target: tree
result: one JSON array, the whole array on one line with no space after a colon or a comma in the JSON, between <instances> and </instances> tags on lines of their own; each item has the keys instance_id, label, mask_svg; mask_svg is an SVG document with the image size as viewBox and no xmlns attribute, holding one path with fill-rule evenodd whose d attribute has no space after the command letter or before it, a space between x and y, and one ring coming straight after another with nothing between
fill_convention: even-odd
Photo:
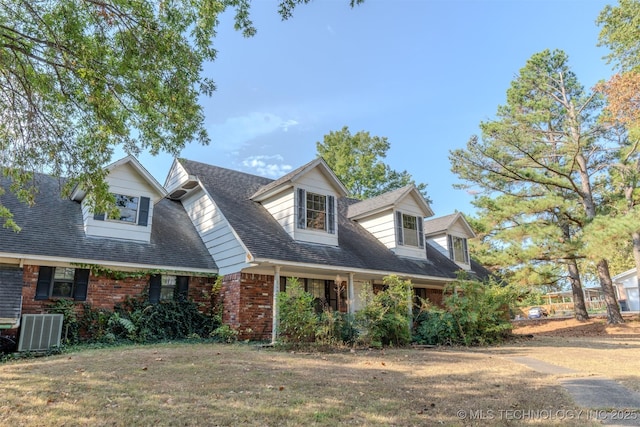
<instances>
[{"instance_id":1,"label":"tree","mask_svg":"<svg viewBox=\"0 0 640 427\"><path fill-rule=\"evenodd\" d=\"M464 180L480 187L487 194L501 193L532 199L553 196L565 201L557 213L564 216L575 213L577 208L564 206L569 201L579 206L585 224L594 220L599 214L598 198L602 171L610 161L610 147L606 146L605 129L597 120L603 102L596 94L586 92L568 66L568 57L564 52L546 50L532 56L512 83L507 93L507 104L498 108L497 119L481 123L482 139L472 138L466 148L451 152L452 170ZM623 322L616 299L606 259L601 255L596 261L598 275L607 306L608 322L613 323Z\"/></svg>"},{"instance_id":2,"label":"tree","mask_svg":"<svg viewBox=\"0 0 640 427\"><path fill-rule=\"evenodd\" d=\"M594 224L595 234L604 238L606 242L616 241L621 234L631 235L632 251L638 276L637 281L640 289L640 230L637 226L640 213L638 203L640 192L640 154L638 148L640 141L640 100L637 95L640 91L640 3L636 0L620 0L618 6L606 5L596 21L602 28L599 38L599 45L608 47L611 52L607 57L608 61L616 66L620 72L616 74L607 82L599 84L598 89L606 96L605 122L614 127L620 125L624 126L628 139L624 137L618 153L618 162L612 174L612 181L618 188L617 206L614 206L614 221L607 226L603 224ZM617 198L614 191L613 198L614 204Z\"/></svg>"},{"instance_id":3,"label":"tree","mask_svg":"<svg viewBox=\"0 0 640 427\"><path fill-rule=\"evenodd\" d=\"M352 135L346 125L339 131L332 131L324 137L323 142L316 142L318 156L322 157L332 169L349 191L351 196L360 199L370 198L415 182L407 171L397 172L381 160L385 158L390 145L386 137L371 136L368 132L360 131ZM426 184L416 184L417 188L429 203L426 191Z\"/></svg>"},{"instance_id":4,"label":"tree","mask_svg":"<svg viewBox=\"0 0 640 427\"><path fill-rule=\"evenodd\" d=\"M478 217L473 224L478 225L480 243L472 242L481 248L477 255L482 264L491 266L504 280L528 291L544 288L548 291L557 291L568 283L572 289L576 319L584 321L588 318L577 261L585 256L580 253L581 245L577 235L581 227L581 218L572 213L573 203L565 198L554 194L552 190L538 191L545 196L532 196L531 188L526 187L518 195L502 194L493 198L485 196L476 198L473 203L478 209Z\"/></svg>"},{"instance_id":5,"label":"tree","mask_svg":"<svg viewBox=\"0 0 640 427\"><path fill-rule=\"evenodd\" d=\"M87 190L94 209L105 212L114 201L104 181L105 173L102 168L107 164L116 145L122 145L127 153L135 154L147 149L153 154L164 151L176 156L187 143L193 140L206 145L209 141L204 126L203 111L197 100L200 95L210 96L214 90L214 82L202 75L203 62L215 60L216 52L212 46L219 15L227 9L235 9L235 28L252 37L256 31L249 17L250 0L159 1L71 0L45 1L9 0L0 3L0 168L12 181L11 190L25 202L33 203L35 187L31 184L35 172L45 172L67 178L65 191L79 184ZM289 18L295 6L310 0L283 0L279 3L282 19ZM18 228L7 208L0 205L0 215L8 226ZM352 6L364 0L350 0Z\"/></svg>"}]
</instances>

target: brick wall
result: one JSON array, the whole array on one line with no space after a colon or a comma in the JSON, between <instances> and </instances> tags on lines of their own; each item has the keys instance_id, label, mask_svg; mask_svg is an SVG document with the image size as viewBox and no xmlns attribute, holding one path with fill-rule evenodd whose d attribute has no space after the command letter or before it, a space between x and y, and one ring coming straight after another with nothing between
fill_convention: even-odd
<instances>
[{"instance_id":1,"label":"brick wall","mask_svg":"<svg viewBox=\"0 0 640 427\"><path fill-rule=\"evenodd\" d=\"M86 302L78 301L78 311L84 303L88 303L92 308L112 311L117 304L122 302L128 297L137 297L148 292L149 281L148 277L118 279L113 279L102 276L95 276L91 274L89 278L89 282ZM46 313L49 306L54 303L56 299L40 300L35 300L36 287L39 273L39 266L27 265L23 269L23 284L22 293L23 297L22 314L39 314ZM211 289L214 279L207 277L190 277L189 284L188 297L198 303L202 312L207 312L211 304Z\"/></svg>"},{"instance_id":2,"label":"brick wall","mask_svg":"<svg viewBox=\"0 0 640 427\"><path fill-rule=\"evenodd\" d=\"M112 311L117 304L122 302L128 297L137 297L148 292L149 278L145 277L138 278L112 279L102 276L95 276L91 274L89 278L89 282L86 301L78 301L76 306L78 314L82 312L84 303L88 303L95 309L101 309ZM56 299L40 300L35 300L35 296L40 266L26 265L23 267L22 304L22 314L43 314L48 312L48 307L54 303ZM188 297L197 303L201 312L208 313L211 307L212 301L211 289L216 278L208 277L190 277L189 282ZM2 330L2 335L17 337L18 329Z\"/></svg>"},{"instance_id":3,"label":"brick wall","mask_svg":"<svg viewBox=\"0 0 640 427\"><path fill-rule=\"evenodd\" d=\"M223 305L223 323L227 324L239 332L239 339L262 340L271 339L272 329L273 291L273 284L274 276L240 273L234 273L224 277L222 287L221 294Z\"/></svg>"}]
</instances>

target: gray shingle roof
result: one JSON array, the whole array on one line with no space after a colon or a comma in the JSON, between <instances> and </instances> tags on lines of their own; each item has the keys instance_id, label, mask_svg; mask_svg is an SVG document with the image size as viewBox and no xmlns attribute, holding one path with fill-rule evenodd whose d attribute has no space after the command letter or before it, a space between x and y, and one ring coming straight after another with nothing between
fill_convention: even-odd
<instances>
[{"instance_id":1,"label":"gray shingle roof","mask_svg":"<svg viewBox=\"0 0 640 427\"><path fill-rule=\"evenodd\" d=\"M85 236L80 203L60 197L61 180L45 175L37 175L37 185L39 190L34 207L30 207L20 202L8 191L0 197L0 203L9 208L18 224L23 229L18 233L0 227L0 252L57 257L107 262L120 262L138 264L141 268L161 266L208 270L217 268L180 202L164 199L155 205L151 238L149 243L117 239L89 237ZM8 181L2 177L0 184L4 189L8 189Z\"/></svg>"},{"instance_id":2,"label":"gray shingle roof","mask_svg":"<svg viewBox=\"0 0 640 427\"><path fill-rule=\"evenodd\" d=\"M348 217L352 218L364 213L375 211L379 209L392 206L407 194L413 187L412 185L408 185L401 188L385 193L381 195L364 200L359 201L350 205L348 211Z\"/></svg>"},{"instance_id":3,"label":"gray shingle roof","mask_svg":"<svg viewBox=\"0 0 640 427\"><path fill-rule=\"evenodd\" d=\"M249 251L257 258L261 258L303 263L372 270L402 274L431 276L445 278L455 278L459 267L427 244L428 261L398 257L358 223L347 218L347 212L350 206L360 201L343 197L338 198L338 229L339 247L300 242L292 239L262 205L251 200L251 196L263 187L274 182L270 179L189 160L181 159L181 163L188 173L198 177Z\"/></svg>"},{"instance_id":4,"label":"gray shingle roof","mask_svg":"<svg viewBox=\"0 0 640 427\"><path fill-rule=\"evenodd\" d=\"M435 218L431 218L424 221L424 233L427 235L435 233L440 232L446 231L457 216L459 214L455 213Z\"/></svg>"}]
</instances>

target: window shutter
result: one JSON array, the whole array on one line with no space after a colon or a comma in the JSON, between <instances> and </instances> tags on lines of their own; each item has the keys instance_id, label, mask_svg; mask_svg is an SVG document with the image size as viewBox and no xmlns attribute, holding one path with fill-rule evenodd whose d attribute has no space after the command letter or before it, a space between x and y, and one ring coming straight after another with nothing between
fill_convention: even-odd
<instances>
[{"instance_id":1,"label":"window shutter","mask_svg":"<svg viewBox=\"0 0 640 427\"><path fill-rule=\"evenodd\" d=\"M403 245L403 229L402 216L402 212L398 211L396 211L396 243L399 245Z\"/></svg>"},{"instance_id":2,"label":"window shutter","mask_svg":"<svg viewBox=\"0 0 640 427\"><path fill-rule=\"evenodd\" d=\"M49 298L49 293L51 282L53 275L54 268L50 267L40 266L37 284L36 289L35 300L45 300Z\"/></svg>"},{"instance_id":3,"label":"window shutter","mask_svg":"<svg viewBox=\"0 0 640 427\"><path fill-rule=\"evenodd\" d=\"M423 222L423 218L419 216L415 219L417 219L418 237L418 243L420 249L424 248L424 241Z\"/></svg>"},{"instance_id":4,"label":"window shutter","mask_svg":"<svg viewBox=\"0 0 640 427\"><path fill-rule=\"evenodd\" d=\"M179 296L187 300L188 294L189 276L177 276L176 279L176 291Z\"/></svg>"},{"instance_id":5,"label":"window shutter","mask_svg":"<svg viewBox=\"0 0 640 427\"><path fill-rule=\"evenodd\" d=\"M454 256L453 239L451 235L447 235L448 246L449 258L452 260L454 260Z\"/></svg>"},{"instance_id":6,"label":"window shutter","mask_svg":"<svg viewBox=\"0 0 640 427\"><path fill-rule=\"evenodd\" d=\"M146 197L141 197L140 199L139 212L138 225L143 226L147 226L148 224L148 220L150 204L150 198Z\"/></svg>"},{"instance_id":7,"label":"window shutter","mask_svg":"<svg viewBox=\"0 0 640 427\"><path fill-rule=\"evenodd\" d=\"M467 239L465 238L466 239L462 239L463 243L464 258L465 262L465 263L470 264L469 254L468 252Z\"/></svg>"},{"instance_id":8,"label":"window shutter","mask_svg":"<svg viewBox=\"0 0 640 427\"><path fill-rule=\"evenodd\" d=\"M97 213L95 214L94 215L94 220L98 220L103 221L105 220L105 213Z\"/></svg>"},{"instance_id":9,"label":"window shutter","mask_svg":"<svg viewBox=\"0 0 640 427\"><path fill-rule=\"evenodd\" d=\"M74 286L74 294L73 296L76 301L86 301L88 289L89 276L90 270L88 269L75 269Z\"/></svg>"},{"instance_id":10,"label":"window shutter","mask_svg":"<svg viewBox=\"0 0 640 427\"><path fill-rule=\"evenodd\" d=\"M298 216L297 221L297 228L304 229L306 228L306 192L303 188L298 188L297 193L297 204L298 202L297 211Z\"/></svg>"},{"instance_id":11,"label":"window shutter","mask_svg":"<svg viewBox=\"0 0 640 427\"><path fill-rule=\"evenodd\" d=\"M154 304L160 302L161 286L161 275L158 274L150 276L149 289L149 302Z\"/></svg>"},{"instance_id":12,"label":"window shutter","mask_svg":"<svg viewBox=\"0 0 640 427\"><path fill-rule=\"evenodd\" d=\"M330 194L327 198L327 208L328 212L327 219L328 220L327 229L330 234L336 234L336 222L335 201L335 197Z\"/></svg>"}]
</instances>

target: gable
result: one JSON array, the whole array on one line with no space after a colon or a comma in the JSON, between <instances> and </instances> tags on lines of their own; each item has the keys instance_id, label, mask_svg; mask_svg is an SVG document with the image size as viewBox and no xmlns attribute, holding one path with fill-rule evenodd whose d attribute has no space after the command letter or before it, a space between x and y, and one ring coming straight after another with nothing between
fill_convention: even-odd
<instances>
[{"instance_id":1,"label":"gable","mask_svg":"<svg viewBox=\"0 0 640 427\"><path fill-rule=\"evenodd\" d=\"M121 207L122 217L114 219L105 218L104 214L95 214L84 199L82 203L83 219L87 236L114 238L149 242L153 221L154 204L161 200L163 195L133 166L129 163L125 163L111 170L106 179L111 193L116 195L116 201Z\"/></svg>"},{"instance_id":2,"label":"gable","mask_svg":"<svg viewBox=\"0 0 640 427\"><path fill-rule=\"evenodd\" d=\"M333 246L338 246L337 198L346 191L321 158L316 160L288 174L284 177L261 187L251 198L255 203L260 203L289 236L294 240Z\"/></svg>"}]
</instances>

